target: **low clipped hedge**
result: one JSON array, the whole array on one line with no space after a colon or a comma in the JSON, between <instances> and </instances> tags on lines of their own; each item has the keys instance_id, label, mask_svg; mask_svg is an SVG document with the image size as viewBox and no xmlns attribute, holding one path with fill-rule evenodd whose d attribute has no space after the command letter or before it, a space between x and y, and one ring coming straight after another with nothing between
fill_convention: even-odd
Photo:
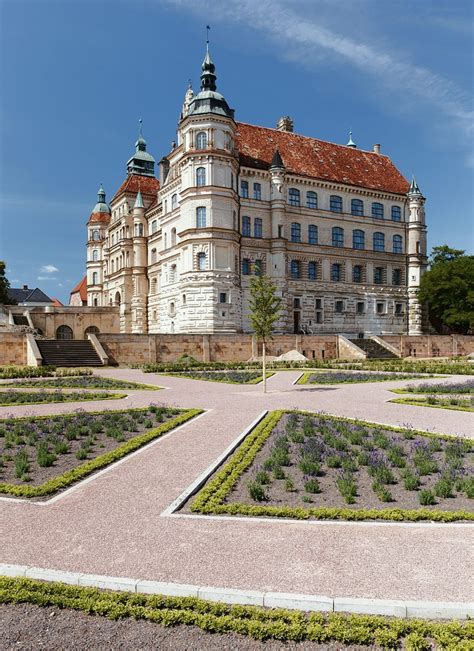
<instances>
[{"instance_id":1,"label":"low clipped hedge","mask_svg":"<svg viewBox=\"0 0 474 651\"><path fill-rule=\"evenodd\" d=\"M413 397L409 397L393 399L388 402L413 406L417 406L459 411L470 412L474 412L474 402L469 402L469 399L465 399L464 404L453 405L446 403L430 403L424 398L419 396L413 395Z\"/></svg>"},{"instance_id":2,"label":"low clipped hedge","mask_svg":"<svg viewBox=\"0 0 474 651\"><path fill-rule=\"evenodd\" d=\"M99 392L101 393L86 392L82 393L78 392L68 392L48 391L35 393L21 392L15 395L27 395L29 399L20 401L9 400L5 400L5 394L11 393L8 391L0 391L0 406L9 406L13 407L27 405L47 404L60 403L120 399L127 397L126 393L109 393ZM45 398L44 400L37 400L38 395Z\"/></svg>"},{"instance_id":3,"label":"low clipped hedge","mask_svg":"<svg viewBox=\"0 0 474 651\"><path fill-rule=\"evenodd\" d=\"M343 377L339 374L345 374L345 369L338 369L338 371L330 370L329 373L313 372L306 372L298 379L297 384L307 385L305 384L317 385L340 384L344 385L349 384L362 384L374 382L379 382L398 381L414 379L425 378L425 375L421 376L420 375L399 373L392 371L386 371L394 374L388 378L382 372L378 371L371 372L366 370L360 371L359 375L355 371L353 380L351 379L352 371ZM318 375L321 375L324 379L317 381ZM359 377L364 374L364 378ZM312 382L310 378L315 378ZM334 375L334 378L329 376Z\"/></svg>"},{"instance_id":4,"label":"low clipped hedge","mask_svg":"<svg viewBox=\"0 0 474 651\"><path fill-rule=\"evenodd\" d=\"M135 437L113 450L105 453L37 486L28 486L4 483L0 483L0 493L23 497L40 497L58 492L74 483L135 451L204 411L199 409L190 409L184 411L177 416L164 423L158 427L145 432Z\"/></svg>"},{"instance_id":5,"label":"low clipped hedge","mask_svg":"<svg viewBox=\"0 0 474 651\"><path fill-rule=\"evenodd\" d=\"M5 365L0 367L0 379L21 378L48 377L63 377L75 375L92 375L92 370L88 368L60 368L58 369L54 366L49 365L41 366L25 366Z\"/></svg>"},{"instance_id":6,"label":"low clipped hedge","mask_svg":"<svg viewBox=\"0 0 474 651\"><path fill-rule=\"evenodd\" d=\"M207 601L192 597L172 597L108 591L53 582L47 583L31 579L0 577L0 603L7 604L29 603L42 607L66 608L97 616L104 616L111 620L130 618L149 621L165 626L185 625L196 626L209 633L238 633L258 640L309 641L320 643L337 642L344 645L377 645L390 649L400 648L402 642L406 651L421 651L432 648L433 641L441 649L448 651L466 651L474 649L474 626L472 620L439 622L410 619L391 618L377 615L351 615L336 613L309 613L280 609L268 609L256 606L234 605Z\"/></svg>"},{"instance_id":7,"label":"low clipped hedge","mask_svg":"<svg viewBox=\"0 0 474 651\"><path fill-rule=\"evenodd\" d=\"M291 518L301 520L307 520L311 518L323 520L331 519L357 521L366 520L455 522L461 520L474 520L474 513L466 511L447 511L423 509L402 509L398 508L382 509L355 509L335 507L306 508L285 506L281 507L240 503L224 503L242 474L251 466L257 454L261 449L277 424L285 413L305 414L305 412L294 410L278 410L270 413L254 428L230 459L198 493L191 505L191 511L206 514L222 514L269 517ZM413 430L413 434L433 438L451 440L456 437ZM362 425L373 427L375 423L339 417L332 417L325 414L325 418L349 422L356 422ZM397 432L404 432L402 428L383 425L384 429Z\"/></svg>"}]
</instances>

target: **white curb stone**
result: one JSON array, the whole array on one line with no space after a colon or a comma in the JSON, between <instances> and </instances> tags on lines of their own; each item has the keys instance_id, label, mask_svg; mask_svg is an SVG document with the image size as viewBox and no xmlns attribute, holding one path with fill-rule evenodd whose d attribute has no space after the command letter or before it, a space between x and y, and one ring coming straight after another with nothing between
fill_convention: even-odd
<instances>
[{"instance_id":1,"label":"white curb stone","mask_svg":"<svg viewBox=\"0 0 474 651\"><path fill-rule=\"evenodd\" d=\"M224 588L210 587L199 587L198 597L205 600L221 602L229 604L251 605L260 606L264 606L264 593L262 592L250 590L241 590Z\"/></svg>"},{"instance_id":2,"label":"white curb stone","mask_svg":"<svg viewBox=\"0 0 474 651\"><path fill-rule=\"evenodd\" d=\"M0 564L0 575L10 577L25 577L28 566L17 565L9 564Z\"/></svg>"},{"instance_id":3,"label":"white curb stone","mask_svg":"<svg viewBox=\"0 0 474 651\"><path fill-rule=\"evenodd\" d=\"M325 596L309 595L290 593L268 592L264 594L264 606L272 608L294 609L306 611L318 611L333 612L333 599Z\"/></svg>"},{"instance_id":4,"label":"white curb stone","mask_svg":"<svg viewBox=\"0 0 474 651\"><path fill-rule=\"evenodd\" d=\"M414 617L434 619L459 619L474 618L474 603L439 602L417 601L406 601L407 617Z\"/></svg>"},{"instance_id":5,"label":"white curb stone","mask_svg":"<svg viewBox=\"0 0 474 651\"><path fill-rule=\"evenodd\" d=\"M79 585L79 579L81 575L77 573L58 570L33 567L26 570L26 577L28 578L46 581L54 581L74 585Z\"/></svg>"},{"instance_id":6,"label":"white curb stone","mask_svg":"<svg viewBox=\"0 0 474 651\"><path fill-rule=\"evenodd\" d=\"M158 594L173 597L198 597L199 587L194 585L162 582L146 580L137 581L136 588L137 593L152 594Z\"/></svg>"},{"instance_id":7,"label":"white curb stone","mask_svg":"<svg viewBox=\"0 0 474 651\"><path fill-rule=\"evenodd\" d=\"M373 614L406 618L407 611L405 602L396 600L384 600L356 598L340 598L336 597L334 600L334 612L341 612L367 614Z\"/></svg>"},{"instance_id":8,"label":"white curb stone","mask_svg":"<svg viewBox=\"0 0 474 651\"><path fill-rule=\"evenodd\" d=\"M83 574L79 576L79 585L117 591L123 591L136 592L137 580L123 577L115 577L87 574Z\"/></svg>"}]
</instances>

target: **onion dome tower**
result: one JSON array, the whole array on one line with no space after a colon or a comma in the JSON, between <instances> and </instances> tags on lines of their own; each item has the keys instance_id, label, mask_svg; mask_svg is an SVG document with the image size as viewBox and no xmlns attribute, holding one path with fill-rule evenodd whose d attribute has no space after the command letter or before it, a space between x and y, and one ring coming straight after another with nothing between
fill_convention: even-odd
<instances>
[{"instance_id":1,"label":"onion dome tower","mask_svg":"<svg viewBox=\"0 0 474 651\"><path fill-rule=\"evenodd\" d=\"M134 174L146 176L154 176L154 170L155 160L151 154L147 152L147 145L142 133L142 121L140 118L139 123L139 135L135 145L136 150L134 154L127 163L127 170L129 175Z\"/></svg>"},{"instance_id":2,"label":"onion dome tower","mask_svg":"<svg viewBox=\"0 0 474 651\"><path fill-rule=\"evenodd\" d=\"M206 53L201 68L201 85L200 90L192 99L188 108L188 116L211 113L228 117L234 119L234 110L229 107L223 95L217 92L216 81L215 66L211 58L209 51L209 44L207 40L206 47Z\"/></svg>"}]
</instances>

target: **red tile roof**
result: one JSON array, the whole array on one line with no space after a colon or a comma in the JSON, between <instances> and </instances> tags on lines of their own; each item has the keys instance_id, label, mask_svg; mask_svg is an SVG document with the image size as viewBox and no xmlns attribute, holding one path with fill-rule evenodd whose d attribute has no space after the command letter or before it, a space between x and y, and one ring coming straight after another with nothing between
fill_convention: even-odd
<instances>
[{"instance_id":1,"label":"red tile roof","mask_svg":"<svg viewBox=\"0 0 474 651\"><path fill-rule=\"evenodd\" d=\"M63 306L62 302L58 299L56 298L52 298L52 303L54 307L59 307Z\"/></svg>"},{"instance_id":2,"label":"red tile roof","mask_svg":"<svg viewBox=\"0 0 474 651\"><path fill-rule=\"evenodd\" d=\"M399 194L405 194L409 188L409 184L387 156L311 138L294 133L237 122L236 145L239 151L241 166L268 169L276 148L278 148L287 171L301 176Z\"/></svg>"},{"instance_id":3,"label":"red tile roof","mask_svg":"<svg viewBox=\"0 0 474 651\"><path fill-rule=\"evenodd\" d=\"M80 297L83 302L87 302L87 278L85 275L80 282L71 290L70 294L73 295L71 294L79 293Z\"/></svg>"},{"instance_id":4,"label":"red tile roof","mask_svg":"<svg viewBox=\"0 0 474 651\"><path fill-rule=\"evenodd\" d=\"M114 196L112 200L113 201L124 193L136 193L140 190L143 195L156 195L159 188L159 180L154 177L131 174L124 181Z\"/></svg>"},{"instance_id":5,"label":"red tile roof","mask_svg":"<svg viewBox=\"0 0 474 651\"><path fill-rule=\"evenodd\" d=\"M105 212L97 212L95 213L91 213L91 214L88 221L89 224L94 223L104 223L106 224L110 222L110 214Z\"/></svg>"}]
</instances>

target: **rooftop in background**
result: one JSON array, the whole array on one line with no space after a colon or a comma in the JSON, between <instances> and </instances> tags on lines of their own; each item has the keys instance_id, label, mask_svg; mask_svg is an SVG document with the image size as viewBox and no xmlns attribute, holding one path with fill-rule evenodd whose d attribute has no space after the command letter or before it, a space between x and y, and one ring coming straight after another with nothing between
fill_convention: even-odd
<instances>
[{"instance_id":1,"label":"rooftop in background","mask_svg":"<svg viewBox=\"0 0 474 651\"><path fill-rule=\"evenodd\" d=\"M31 289L26 284L21 288L8 288L8 295L10 299L15 301L19 305L43 305L48 304L53 305L55 301L38 288Z\"/></svg>"},{"instance_id":2,"label":"rooftop in background","mask_svg":"<svg viewBox=\"0 0 474 651\"><path fill-rule=\"evenodd\" d=\"M69 305L87 305L87 278L85 275L78 284L71 290L70 294L70 298Z\"/></svg>"},{"instance_id":3,"label":"rooftop in background","mask_svg":"<svg viewBox=\"0 0 474 651\"><path fill-rule=\"evenodd\" d=\"M269 169L276 149L278 149L287 172L302 176L397 194L406 194L409 188L409 183L397 169L388 156L347 146L324 141L296 134L291 131L268 128L237 122L236 145L240 154L240 162L242 166L264 169Z\"/></svg>"}]
</instances>

